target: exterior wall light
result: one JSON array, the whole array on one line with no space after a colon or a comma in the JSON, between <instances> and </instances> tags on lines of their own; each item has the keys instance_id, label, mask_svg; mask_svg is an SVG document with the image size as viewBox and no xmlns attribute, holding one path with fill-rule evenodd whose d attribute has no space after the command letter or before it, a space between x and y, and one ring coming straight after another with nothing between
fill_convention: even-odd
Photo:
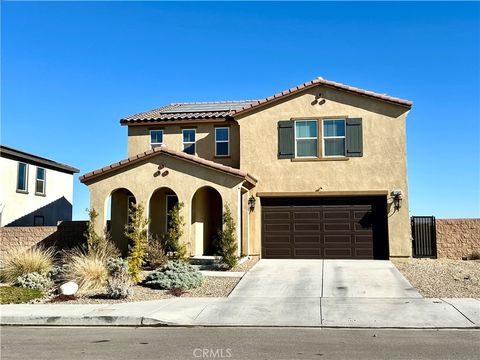
<instances>
[{"instance_id":1,"label":"exterior wall light","mask_svg":"<svg viewBox=\"0 0 480 360\"><path fill-rule=\"evenodd\" d=\"M255 208L256 200L254 196L250 196L250 198L248 200L248 204L250 211L252 211L253 212Z\"/></svg>"},{"instance_id":2,"label":"exterior wall light","mask_svg":"<svg viewBox=\"0 0 480 360\"><path fill-rule=\"evenodd\" d=\"M401 207L402 205L403 195L401 190L393 190L392 193L395 210L397 210L398 211Z\"/></svg>"}]
</instances>

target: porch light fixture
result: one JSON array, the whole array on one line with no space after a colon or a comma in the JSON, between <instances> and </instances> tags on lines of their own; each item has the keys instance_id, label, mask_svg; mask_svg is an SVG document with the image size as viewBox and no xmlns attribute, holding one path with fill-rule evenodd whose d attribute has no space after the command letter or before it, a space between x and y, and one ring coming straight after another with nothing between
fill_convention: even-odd
<instances>
[{"instance_id":1,"label":"porch light fixture","mask_svg":"<svg viewBox=\"0 0 480 360\"><path fill-rule=\"evenodd\" d=\"M248 200L248 204L250 211L253 211L255 208L256 200L254 196L250 196L250 198Z\"/></svg>"},{"instance_id":2,"label":"porch light fixture","mask_svg":"<svg viewBox=\"0 0 480 360\"><path fill-rule=\"evenodd\" d=\"M397 211L401 208L403 198L402 191L400 190L393 190L392 193L394 206Z\"/></svg>"}]
</instances>

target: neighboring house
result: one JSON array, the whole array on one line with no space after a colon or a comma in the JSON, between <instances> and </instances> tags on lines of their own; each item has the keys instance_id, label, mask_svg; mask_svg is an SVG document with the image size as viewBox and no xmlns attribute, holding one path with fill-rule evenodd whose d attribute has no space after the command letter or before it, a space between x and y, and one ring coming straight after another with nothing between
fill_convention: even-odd
<instances>
[{"instance_id":1,"label":"neighboring house","mask_svg":"<svg viewBox=\"0 0 480 360\"><path fill-rule=\"evenodd\" d=\"M73 173L79 173L78 169L54 161L5 146L0 145L0 226L56 226L58 221L72 220L73 182Z\"/></svg>"},{"instance_id":2,"label":"neighboring house","mask_svg":"<svg viewBox=\"0 0 480 360\"><path fill-rule=\"evenodd\" d=\"M152 236L160 236L166 231L169 211L179 201L184 204L183 215L185 220L184 239L191 255L211 255L215 252L214 240L221 223L223 205L229 205L236 223L240 254L259 255L264 258L327 258L382 259L411 256L411 247L407 179L405 122L412 102L367 91L319 78L262 100L197 103L176 103L121 119L120 124L128 127L128 158L82 176L80 180L88 186L91 194L91 207L97 210L104 221L97 225L100 232L107 219L108 200L111 196L111 235L124 251L128 248L123 234L128 218L128 208L132 201L143 204L150 220L149 231Z\"/></svg>"}]
</instances>

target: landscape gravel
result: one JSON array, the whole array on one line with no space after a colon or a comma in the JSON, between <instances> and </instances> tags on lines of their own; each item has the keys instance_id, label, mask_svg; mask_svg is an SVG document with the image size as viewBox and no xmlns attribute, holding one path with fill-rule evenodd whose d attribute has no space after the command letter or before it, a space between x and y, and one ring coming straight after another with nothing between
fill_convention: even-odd
<instances>
[{"instance_id":1,"label":"landscape gravel","mask_svg":"<svg viewBox=\"0 0 480 360\"><path fill-rule=\"evenodd\" d=\"M476 260L469 260L429 259L395 259L391 261L399 270L419 292L423 296L429 298L480 298L480 261Z\"/></svg>"},{"instance_id":2,"label":"landscape gravel","mask_svg":"<svg viewBox=\"0 0 480 360\"><path fill-rule=\"evenodd\" d=\"M74 300L70 300L66 302L58 302L54 304L101 304L112 304L126 302L144 301L165 299L175 297L166 290L158 290L138 285L133 286L133 294L125 299L110 299L105 297L102 293L102 291L93 292L79 296ZM237 284L241 278L209 277L205 277L202 285L195 289L187 290L181 297L227 297ZM50 296L30 302L33 303L47 303L55 296L51 295Z\"/></svg>"}]
</instances>

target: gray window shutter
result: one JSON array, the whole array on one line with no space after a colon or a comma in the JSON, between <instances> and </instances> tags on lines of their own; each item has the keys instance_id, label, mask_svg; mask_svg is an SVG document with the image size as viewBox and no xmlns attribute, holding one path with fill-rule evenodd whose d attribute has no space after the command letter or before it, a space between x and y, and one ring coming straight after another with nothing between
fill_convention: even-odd
<instances>
[{"instance_id":1,"label":"gray window shutter","mask_svg":"<svg viewBox=\"0 0 480 360\"><path fill-rule=\"evenodd\" d=\"M348 118L346 121L346 147L347 151L346 155L349 157L363 157L363 141L362 122L362 118Z\"/></svg>"},{"instance_id":2,"label":"gray window shutter","mask_svg":"<svg viewBox=\"0 0 480 360\"><path fill-rule=\"evenodd\" d=\"M278 122L278 158L281 159L294 158L294 121L288 120L283 120Z\"/></svg>"}]
</instances>

